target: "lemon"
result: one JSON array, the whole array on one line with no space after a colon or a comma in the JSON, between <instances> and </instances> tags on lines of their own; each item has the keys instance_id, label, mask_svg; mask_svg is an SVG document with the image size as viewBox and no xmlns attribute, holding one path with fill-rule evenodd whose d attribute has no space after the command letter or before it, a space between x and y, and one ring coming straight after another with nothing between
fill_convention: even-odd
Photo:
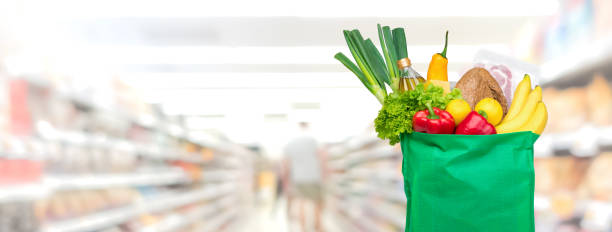
<instances>
[{"instance_id":1,"label":"lemon","mask_svg":"<svg viewBox=\"0 0 612 232\"><path fill-rule=\"evenodd\" d=\"M471 108L469 104L465 100L461 99L454 99L449 102L445 110L450 113L453 117L456 125L460 124L471 111Z\"/></svg>"},{"instance_id":2,"label":"lemon","mask_svg":"<svg viewBox=\"0 0 612 232\"><path fill-rule=\"evenodd\" d=\"M479 112L484 112L486 116L485 116L488 122L494 126L498 125L501 121L503 116L503 110L499 102L492 98L484 98L478 102L475 107L475 111L481 113Z\"/></svg>"}]
</instances>

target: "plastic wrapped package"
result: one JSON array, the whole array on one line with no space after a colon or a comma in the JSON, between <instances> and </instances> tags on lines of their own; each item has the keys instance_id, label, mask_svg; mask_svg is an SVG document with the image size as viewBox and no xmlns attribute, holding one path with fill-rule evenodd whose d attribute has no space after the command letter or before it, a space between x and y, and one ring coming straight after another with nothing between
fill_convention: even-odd
<instances>
[{"instance_id":1,"label":"plastic wrapped package","mask_svg":"<svg viewBox=\"0 0 612 232\"><path fill-rule=\"evenodd\" d=\"M481 51L477 52L474 59L475 66L487 69L489 72L498 82L503 91L508 103L512 103L513 91L514 91L525 74L531 75L532 87L539 83L540 73L539 68L532 64L527 63L511 57L484 50Z\"/></svg>"}]
</instances>

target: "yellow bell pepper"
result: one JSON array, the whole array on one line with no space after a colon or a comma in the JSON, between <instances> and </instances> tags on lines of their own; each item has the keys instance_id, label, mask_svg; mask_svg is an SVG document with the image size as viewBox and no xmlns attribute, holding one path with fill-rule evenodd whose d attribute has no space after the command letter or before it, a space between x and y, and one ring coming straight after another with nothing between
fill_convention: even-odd
<instances>
[{"instance_id":1,"label":"yellow bell pepper","mask_svg":"<svg viewBox=\"0 0 612 232\"><path fill-rule=\"evenodd\" d=\"M428 71L427 74L427 79L428 81L435 80L444 81L448 81L448 76L447 69L448 61L446 57L447 48L448 42L448 32L447 30L446 35L444 50L440 53L437 53L432 56L432 59L429 65Z\"/></svg>"}]
</instances>

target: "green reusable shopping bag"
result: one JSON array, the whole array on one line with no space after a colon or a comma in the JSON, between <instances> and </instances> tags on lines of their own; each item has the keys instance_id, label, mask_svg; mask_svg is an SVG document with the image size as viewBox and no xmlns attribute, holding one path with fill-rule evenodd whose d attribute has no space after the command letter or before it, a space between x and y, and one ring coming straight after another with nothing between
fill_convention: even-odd
<instances>
[{"instance_id":1,"label":"green reusable shopping bag","mask_svg":"<svg viewBox=\"0 0 612 232\"><path fill-rule=\"evenodd\" d=\"M454 135L428 134L415 132L410 134L402 134L401 145L403 156L403 165L402 169L407 200L406 232L534 232L534 209L533 205L534 187L533 146L539 135L529 132L521 132L491 135Z\"/></svg>"}]
</instances>

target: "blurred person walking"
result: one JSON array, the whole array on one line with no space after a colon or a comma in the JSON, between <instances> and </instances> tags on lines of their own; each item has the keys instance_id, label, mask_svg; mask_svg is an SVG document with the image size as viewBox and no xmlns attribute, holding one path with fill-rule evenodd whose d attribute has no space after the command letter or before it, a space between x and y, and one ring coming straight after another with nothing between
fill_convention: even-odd
<instances>
[{"instance_id":1,"label":"blurred person walking","mask_svg":"<svg viewBox=\"0 0 612 232\"><path fill-rule=\"evenodd\" d=\"M299 123L301 133L287 144L284 151L285 155L284 164L286 193L287 195L287 213L290 219L292 219L292 213L299 205L299 222L303 232L307 232L305 205L310 204L314 206L314 215L315 230L320 232L324 231L321 225L321 215L323 206L322 179L322 159L319 152L317 143L313 136L309 135L309 125L305 122Z\"/></svg>"}]
</instances>

